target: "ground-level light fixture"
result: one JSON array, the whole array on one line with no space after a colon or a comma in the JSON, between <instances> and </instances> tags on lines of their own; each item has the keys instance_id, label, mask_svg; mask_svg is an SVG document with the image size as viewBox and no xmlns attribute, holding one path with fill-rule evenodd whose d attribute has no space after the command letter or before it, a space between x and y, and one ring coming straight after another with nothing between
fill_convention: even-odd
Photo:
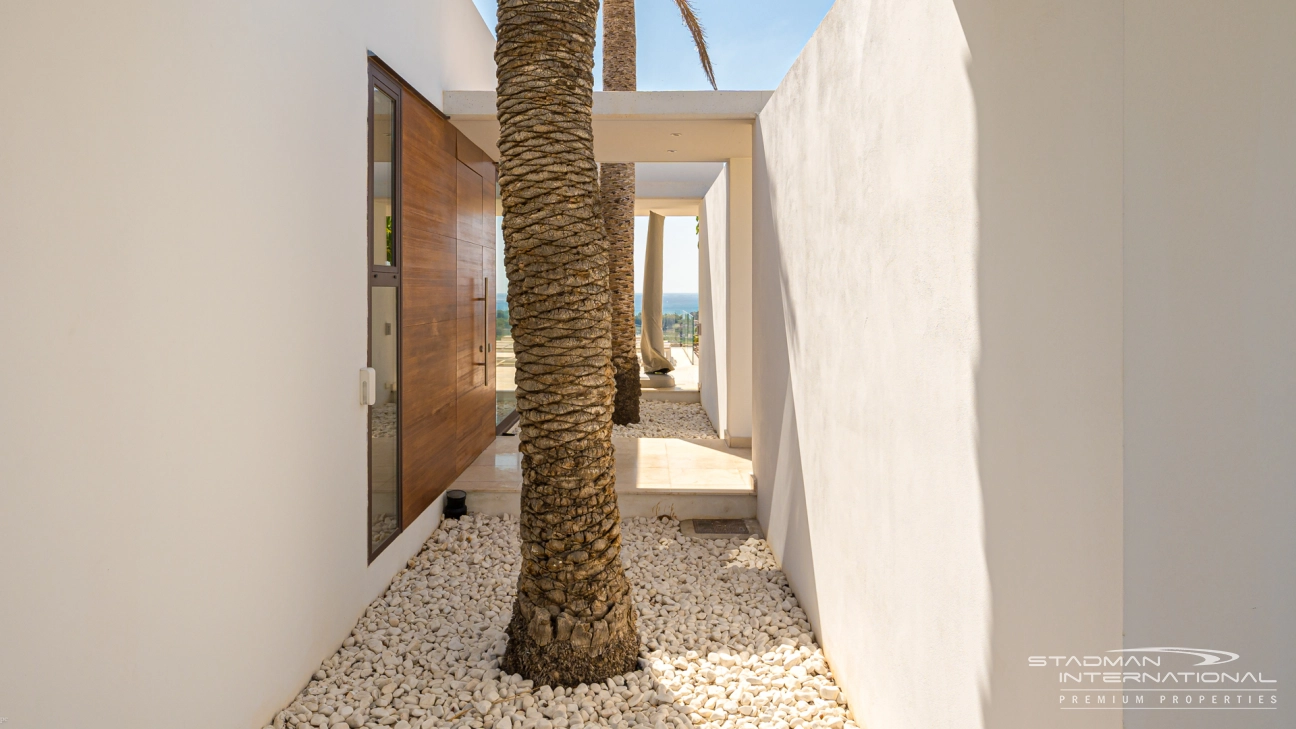
<instances>
[{"instance_id":1,"label":"ground-level light fixture","mask_svg":"<svg viewBox=\"0 0 1296 729\"><path fill-rule=\"evenodd\" d=\"M466 503L466 492L462 490L451 490L446 493L446 502L443 515L447 518L457 519L467 514Z\"/></svg>"}]
</instances>

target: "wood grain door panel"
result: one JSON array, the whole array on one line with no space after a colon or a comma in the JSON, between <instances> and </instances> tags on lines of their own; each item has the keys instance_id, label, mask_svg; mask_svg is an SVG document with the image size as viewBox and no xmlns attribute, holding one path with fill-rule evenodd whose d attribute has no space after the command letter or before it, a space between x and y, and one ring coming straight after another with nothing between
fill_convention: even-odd
<instances>
[{"instance_id":1,"label":"wood grain door panel","mask_svg":"<svg viewBox=\"0 0 1296 729\"><path fill-rule=\"evenodd\" d=\"M458 244L458 364L459 392L461 396L473 389L485 386L485 320L486 296L483 269L483 255L481 246L460 240Z\"/></svg>"},{"instance_id":2,"label":"wood grain door panel","mask_svg":"<svg viewBox=\"0 0 1296 729\"><path fill-rule=\"evenodd\" d=\"M455 359L450 354L455 350L457 322L450 321L419 324L403 324L401 335L405 338L403 356L406 373L403 426L417 428L413 433L438 426L441 418L455 419L452 414L447 414L447 409L453 409L457 399L457 375ZM410 372L418 375L411 379Z\"/></svg>"},{"instance_id":3,"label":"wood grain door panel","mask_svg":"<svg viewBox=\"0 0 1296 729\"><path fill-rule=\"evenodd\" d=\"M401 191L402 195L402 223L410 230L414 229L450 238L457 236L457 171L456 152L458 131L415 94L405 94L406 101L402 123Z\"/></svg>"},{"instance_id":4,"label":"wood grain door panel","mask_svg":"<svg viewBox=\"0 0 1296 729\"><path fill-rule=\"evenodd\" d=\"M458 307L456 287L458 212L458 132L421 97L408 92L403 95L404 107L401 135L402 254L401 261L402 323L401 327L402 407L401 436L402 452L402 522L409 526L462 472L458 467L457 329Z\"/></svg>"},{"instance_id":5,"label":"wood grain door panel","mask_svg":"<svg viewBox=\"0 0 1296 729\"><path fill-rule=\"evenodd\" d=\"M482 211L484 206L483 199L484 187L481 177L468 166L460 162L456 164L457 184L457 236L459 240L481 245L484 236Z\"/></svg>"},{"instance_id":6,"label":"wood grain door panel","mask_svg":"<svg viewBox=\"0 0 1296 729\"><path fill-rule=\"evenodd\" d=\"M404 237L407 242L402 264L402 283L405 290L403 317L411 324L423 324L433 322L453 322L458 318L457 283L456 279L458 244L453 238L428 233L424 230L407 228Z\"/></svg>"},{"instance_id":7,"label":"wood grain door panel","mask_svg":"<svg viewBox=\"0 0 1296 729\"><path fill-rule=\"evenodd\" d=\"M458 464L459 445L457 428L444 425L430 430L430 436L415 450L406 450L404 457L404 469L402 515L404 525L412 524L454 481L463 470ZM446 422L452 424L456 422L456 410L452 407L446 414Z\"/></svg>"},{"instance_id":8,"label":"wood grain door panel","mask_svg":"<svg viewBox=\"0 0 1296 729\"><path fill-rule=\"evenodd\" d=\"M461 398L459 402L468 405L458 411L458 426L459 448L457 463L460 469L467 468L491 443L495 437L495 398L494 391L480 386Z\"/></svg>"},{"instance_id":9,"label":"wood grain door panel","mask_svg":"<svg viewBox=\"0 0 1296 729\"><path fill-rule=\"evenodd\" d=\"M492 186L492 192L488 195L493 201L494 195L493 188L495 181L495 174L496 166L486 153L479 148L465 135L460 130L456 140L456 155L458 160L469 167ZM492 206L490 216L494 215Z\"/></svg>"},{"instance_id":10,"label":"wood grain door panel","mask_svg":"<svg viewBox=\"0 0 1296 729\"><path fill-rule=\"evenodd\" d=\"M495 291L495 163L407 86L402 97L400 180L401 208L401 391L402 524L409 526L493 441L495 421L494 353L485 346L494 341Z\"/></svg>"}]
</instances>

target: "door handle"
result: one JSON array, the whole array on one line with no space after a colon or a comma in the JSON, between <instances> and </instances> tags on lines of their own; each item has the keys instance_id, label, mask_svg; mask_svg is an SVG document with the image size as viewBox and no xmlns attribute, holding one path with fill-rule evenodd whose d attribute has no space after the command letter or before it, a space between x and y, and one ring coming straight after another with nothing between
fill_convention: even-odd
<instances>
[{"instance_id":1,"label":"door handle","mask_svg":"<svg viewBox=\"0 0 1296 729\"><path fill-rule=\"evenodd\" d=\"M376 370L371 367L367 367L360 370L360 399L362 405L371 406L376 405Z\"/></svg>"}]
</instances>

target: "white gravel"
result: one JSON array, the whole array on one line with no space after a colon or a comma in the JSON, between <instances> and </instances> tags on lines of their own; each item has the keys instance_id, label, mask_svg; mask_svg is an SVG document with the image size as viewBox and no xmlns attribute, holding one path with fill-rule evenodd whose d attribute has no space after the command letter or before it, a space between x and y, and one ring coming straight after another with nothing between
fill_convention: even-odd
<instances>
[{"instance_id":1,"label":"white gravel","mask_svg":"<svg viewBox=\"0 0 1296 729\"><path fill-rule=\"evenodd\" d=\"M373 407L371 419L371 438L386 438L395 437L397 428L397 406L394 402Z\"/></svg>"},{"instance_id":2,"label":"white gravel","mask_svg":"<svg viewBox=\"0 0 1296 729\"><path fill-rule=\"evenodd\" d=\"M375 516L371 531L371 549L376 548L389 538L396 532L399 527L395 514L381 514Z\"/></svg>"},{"instance_id":3,"label":"white gravel","mask_svg":"<svg viewBox=\"0 0 1296 729\"><path fill-rule=\"evenodd\" d=\"M337 653L325 661L295 702L274 717L274 727L394 728L465 727L496 729L580 729L587 727L717 728L786 729L799 726L855 729L823 655L811 638L807 621L763 540L703 540L681 537L676 521L645 518L628 519L623 528L623 558L638 601L638 625L644 641L641 670L590 686L567 688L540 687L498 671L520 563L517 517L468 516L459 521L447 520L383 595L371 605Z\"/></svg>"},{"instance_id":4,"label":"white gravel","mask_svg":"<svg viewBox=\"0 0 1296 729\"><path fill-rule=\"evenodd\" d=\"M619 437L646 438L718 438L718 434L701 405L697 403L678 403L641 400L640 407L641 423L630 425L613 425L613 435Z\"/></svg>"}]
</instances>

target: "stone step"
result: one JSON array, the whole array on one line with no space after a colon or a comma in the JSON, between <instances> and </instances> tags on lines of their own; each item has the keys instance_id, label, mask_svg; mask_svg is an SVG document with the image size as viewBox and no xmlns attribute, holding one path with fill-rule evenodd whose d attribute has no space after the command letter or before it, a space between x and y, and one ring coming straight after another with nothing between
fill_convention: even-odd
<instances>
[{"instance_id":1,"label":"stone step","mask_svg":"<svg viewBox=\"0 0 1296 729\"><path fill-rule=\"evenodd\" d=\"M756 513L756 498L752 478L750 449L730 447L718 439L636 438L613 438L616 450L618 503L623 517L669 515L682 519L707 518L753 518ZM466 491L468 512L492 515L516 514L520 513L521 457L517 450L517 437L499 437L451 487Z\"/></svg>"},{"instance_id":2,"label":"stone step","mask_svg":"<svg viewBox=\"0 0 1296 729\"><path fill-rule=\"evenodd\" d=\"M677 386L671 389L643 389L641 393L641 399L651 401L685 403L701 403L700 391L696 389L682 388Z\"/></svg>"}]
</instances>

